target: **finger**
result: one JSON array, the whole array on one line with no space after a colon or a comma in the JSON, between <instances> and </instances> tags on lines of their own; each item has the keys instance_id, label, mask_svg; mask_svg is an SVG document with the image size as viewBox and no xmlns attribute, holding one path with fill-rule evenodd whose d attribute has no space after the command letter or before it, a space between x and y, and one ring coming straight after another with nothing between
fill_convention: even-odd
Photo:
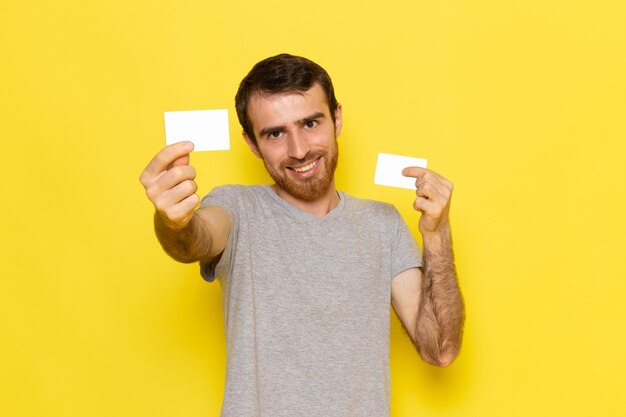
<instances>
[{"instance_id":1,"label":"finger","mask_svg":"<svg viewBox=\"0 0 626 417\"><path fill-rule=\"evenodd\" d=\"M183 200L177 205L177 209L188 218L192 216L195 210L200 203L200 198L195 192Z\"/></svg>"},{"instance_id":2,"label":"finger","mask_svg":"<svg viewBox=\"0 0 626 417\"><path fill-rule=\"evenodd\" d=\"M446 190L447 193L451 193L453 189L453 184L449 181L443 177L434 173L432 173L433 175L433 179L437 182L438 186L438 188L442 190Z\"/></svg>"},{"instance_id":3,"label":"finger","mask_svg":"<svg viewBox=\"0 0 626 417\"><path fill-rule=\"evenodd\" d=\"M173 167L163 173L154 181L146 187L146 192L149 198L154 201L159 195L172 189L179 184L187 180L194 180L196 176L195 168L189 165L178 166Z\"/></svg>"},{"instance_id":4,"label":"finger","mask_svg":"<svg viewBox=\"0 0 626 417\"><path fill-rule=\"evenodd\" d=\"M438 207L436 203L428 199L420 197L419 197L417 198L416 198L413 205L414 209L422 213L422 214L429 213L435 213Z\"/></svg>"},{"instance_id":5,"label":"finger","mask_svg":"<svg viewBox=\"0 0 626 417\"><path fill-rule=\"evenodd\" d=\"M418 183L419 179L416 183L416 197L422 197L427 198L431 200L438 201L445 201L446 198L442 190L443 185L439 184L436 185L432 182L424 182Z\"/></svg>"},{"instance_id":6,"label":"finger","mask_svg":"<svg viewBox=\"0 0 626 417\"><path fill-rule=\"evenodd\" d=\"M169 208L169 210L165 214L169 220L173 222L181 225L185 225L193 216L194 212L196 208L200 203L200 199L198 195L194 193L190 195L175 205Z\"/></svg>"},{"instance_id":7,"label":"finger","mask_svg":"<svg viewBox=\"0 0 626 417\"><path fill-rule=\"evenodd\" d=\"M174 166L176 166L189 165L190 159L190 155L188 154L186 155L184 155L173 161L171 165Z\"/></svg>"},{"instance_id":8,"label":"finger","mask_svg":"<svg viewBox=\"0 0 626 417\"><path fill-rule=\"evenodd\" d=\"M422 179L434 178L449 190L452 191L454 187L452 183L442 176L431 170L425 168L417 167L408 167L403 170L402 175L409 177L413 177L419 179L424 178Z\"/></svg>"},{"instance_id":9,"label":"finger","mask_svg":"<svg viewBox=\"0 0 626 417\"><path fill-rule=\"evenodd\" d=\"M441 190L445 189L449 193L451 193L453 189L453 184L445 178L442 176L435 173L431 171L431 172L436 180L441 186Z\"/></svg>"},{"instance_id":10,"label":"finger","mask_svg":"<svg viewBox=\"0 0 626 417\"><path fill-rule=\"evenodd\" d=\"M431 184L424 182L419 181L421 180L416 180L415 184L416 188L416 196L419 197L430 198L434 190Z\"/></svg>"},{"instance_id":11,"label":"finger","mask_svg":"<svg viewBox=\"0 0 626 417\"><path fill-rule=\"evenodd\" d=\"M429 170L425 168L417 167L407 167L402 170L402 175L406 177L411 177L418 178L429 172Z\"/></svg>"},{"instance_id":12,"label":"finger","mask_svg":"<svg viewBox=\"0 0 626 417\"><path fill-rule=\"evenodd\" d=\"M194 180L196 176L196 172L195 168L189 165L183 165L179 166L173 167L166 171L158 181L160 187L161 187L165 190L170 189L182 182L186 180Z\"/></svg>"},{"instance_id":13,"label":"finger","mask_svg":"<svg viewBox=\"0 0 626 417\"><path fill-rule=\"evenodd\" d=\"M415 180L416 189L425 186L431 187L437 190L444 190L448 191L447 185L442 181L442 177L440 177L430 171L425 173L420 177Z\"/></svg>"},{"instance_id":14,"label":"finger","mask_svg":"<svg viewBox=\"0 0 626 417\"><path fill-rule=\"evenodd\" d=\"M175 160L189 154L193 149L193 142L185 141L169 145L164 148L153 158L144 171L148 176L153 177L158 175L169 168Z\"/></svg>"},{"instance_id":15,"label":"finger","mask_svg":"<svg viewBox=\"0 0 626 417\"><path fill-rule=\"evenodd\" d=\"M191 180L187 180L180 183L174 187L162 193L155 197L154 202L156 209L164 213L169 217L172 209L175 206L197 191L197 184Z\"/></svg>"}]
</instances>

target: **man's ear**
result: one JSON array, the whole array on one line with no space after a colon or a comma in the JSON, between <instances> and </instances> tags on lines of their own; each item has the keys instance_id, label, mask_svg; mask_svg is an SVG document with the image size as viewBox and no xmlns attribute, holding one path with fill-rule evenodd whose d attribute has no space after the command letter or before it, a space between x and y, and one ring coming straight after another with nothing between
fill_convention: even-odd
<instances>
[{"instance_id":1,"label":"man's ear","mask_svg":"<svg viewBox=\"0 0 626 417\"><path fill-rule=\"evenodd\" d=\"M261 153L260 152L257 146L254 142L244 130L242 133L243 137L250 149L254 154L256 157L262 159Z\"/></svg>"},{"instance_id":2,"label":"man's ear","mask_svg":"<svg viewBox=\"0 0 626 417\"><path fill-rule=\"evenodd\" d=\"M342 108L341 104L338 103L335 112L335 137L339 137L342 127Z\"/></svg>"}]
</instances>

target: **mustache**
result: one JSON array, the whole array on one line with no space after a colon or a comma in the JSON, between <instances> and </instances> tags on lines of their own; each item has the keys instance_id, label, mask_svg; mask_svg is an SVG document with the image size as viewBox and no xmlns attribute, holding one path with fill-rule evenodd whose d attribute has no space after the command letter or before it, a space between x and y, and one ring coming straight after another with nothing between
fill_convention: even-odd
<instances>
[{"instance_id":1,"label":"mustache","mask_svg":"<svg viewBox=\"0 0 626 417\"><path fill-rule=\"evenodd\" d=\"M326 152L320 151L315 151L313 152L308 152L303 158L299 159L293 158L289 158L285 160L281 163L281 168L283 169L293 165L301 164L315 160L322 156L326 156Z\"/></svg>"}]
</instances>

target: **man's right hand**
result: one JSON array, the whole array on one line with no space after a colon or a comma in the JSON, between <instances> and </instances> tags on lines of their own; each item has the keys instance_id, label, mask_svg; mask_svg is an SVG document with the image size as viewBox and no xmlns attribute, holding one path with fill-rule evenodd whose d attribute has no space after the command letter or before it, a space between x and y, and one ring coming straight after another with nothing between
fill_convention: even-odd
<instances>
[{"instance_id":1,"label":"man's right hand","mask_svg":"<svg viewBox=\"0 0 626 417\"><path fill-rule=\"evenodd\" d=\"M179 142L165 147L154 157L142 173L139 179L145 188L147 196L154 205L158 213L171 229L183 229L193 217L195 210L201 200L196 193L198 187L194 180L196 175L195 169L189 165L190 158L189 154L193 149L193 142Z\"/></svg>"}]
</instances>

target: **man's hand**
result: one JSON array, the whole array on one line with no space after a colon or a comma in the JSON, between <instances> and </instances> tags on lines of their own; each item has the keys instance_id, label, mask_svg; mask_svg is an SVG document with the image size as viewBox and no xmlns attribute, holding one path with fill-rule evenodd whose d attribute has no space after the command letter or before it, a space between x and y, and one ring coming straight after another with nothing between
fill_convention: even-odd
<instances>
[{"instance_id":1,"label":"man's hand","mask_svg":"<svg viewBox=\"0 0 626 417\"><path fill-rule=\"evenodd\" d=\"M196 192L198 187L194 180L196 175L195 169L189 165L190 158L189 154L193 149L193 142L180 142L168 146L161 150L151 161L140 176L140 181L146 189L146 194L154 205L158 214L171 229L183 229L192 218L200 200Z\"/></svg>"},{"instance_id":2,"label":"man's hand","mask_svg":"<svg viewBox=\"0 0 626 417\"><path fill-rule=\"evenodd\" d=\"M443 231L449 229L449 214L450 202L453 188L453 184L441 176L432 171L424 168L414 167L408 167L403 170L403 175L407 177L412 177L416 178L416 198L414 202L413 207L422 214L419 223L419 229L422 235Z\"/></svg>"},{"instance_id":3,"label":"man's hand","mask_svg":"<svg viewBox=\"0 0 626 417\"><path fill-rule=\"evenodd\" d=\"M453 185L443 177L427 169L415 167L410 167L403 170L403 176L416 178L416 197L413 207L422 214L419 223L419 228L423 238L424 250L423 255L424 265L420 271L408 270L401 273L392 282L392 304L408 331L419 353L427 362L439 366L448 366L458 354L461 346L464 318L464 306L456 275L449 220L449 209Z\"/></svg>"}]
</instances>

